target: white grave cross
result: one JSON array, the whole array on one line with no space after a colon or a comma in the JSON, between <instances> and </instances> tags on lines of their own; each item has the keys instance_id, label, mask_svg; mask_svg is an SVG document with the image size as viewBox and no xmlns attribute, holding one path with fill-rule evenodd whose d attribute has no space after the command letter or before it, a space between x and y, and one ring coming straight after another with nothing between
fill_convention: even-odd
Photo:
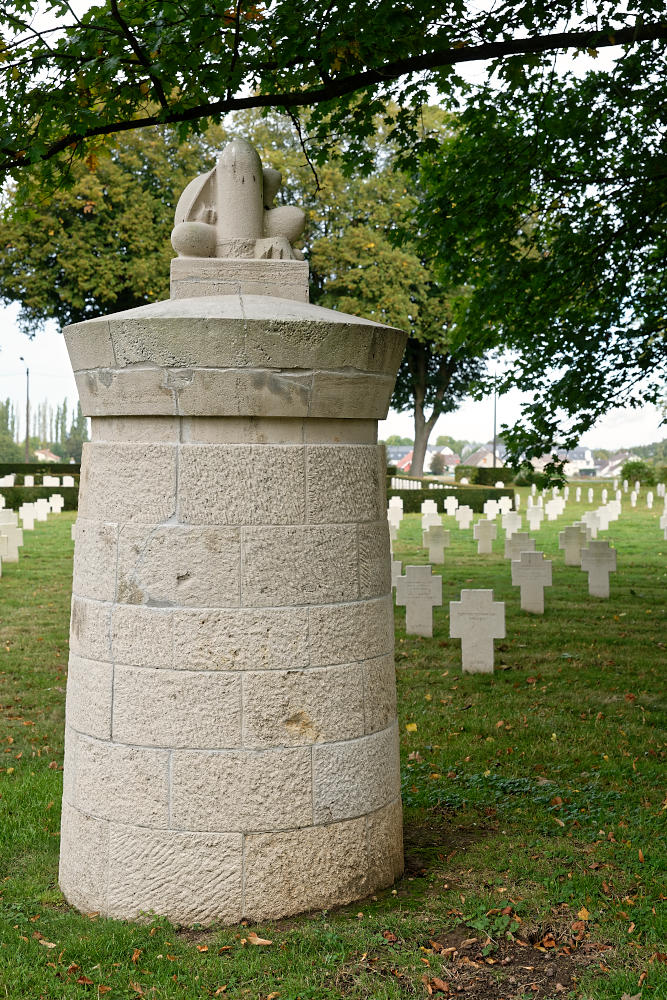
<instances>
[{"instance_id":1,"label":"white grave cross","mask_svg":"<svg viewBox=\"0 0 667 1000\"><path fill-rule=\"evenodd\" d=\"M429 553L429 563L444 563L444 549L450 546L450 534L449 530L445 530L441 524L433 525L424 533L424 536Z\"/></svg>"},{"instance_id":2,"label":"white grave cross","mask_svg":"<svg viewBox=\"0 0 667 1000\"><path fill-rule=\"evenodd\" d=\"M522 515L514 511L510 511L505 513L504 513L501 519L502 526L505 531L507 539L515 533L520 531L522 526Z\"/></svg>"},{"instance_id":3,"label":"white grave cross","mask_svg":"<svg viewBox=\"0 0 667 1000\"><path fill-rule=\"evenodd\" d=\"M545 559L543 553L533 551L529 552L525 551L521 553L520 560L511 562L512 584L520 587L521 605L522 610L538 614L544 614L544 587L552 585L552 561Z\"/></svg>"},{"instance_id":4,"label":"white grave cross","mask_svg":"<svg viewBox=\"0 0 667 1000\"><path fill-rule=\"evenodd\" d=\"M581 568L588 574L589 595L607 599L610 593L609 580L609 573L615 571L617 567L617 554L615 549L610 548L607 540L591 540L587 548L582 550Z\"/></svg>"},{"instance_id":5,"label":"white grave cross","mask_svg":"<svg viewBox=\"0 0 667 1000\"><path fill-rule=\"evenodd\" d=\"M505 540L505 558L512 560L519 560L522 552L530 552L535 550L535 539L527 532L517 532Z\"/></svg>"},{"instance_id":6,"label":"white grave cross","mask_svg":"<svg viewBox=\"0 0 667 1000\"><path fill-rule=\"evenodd\" d=\"M581 566L581 550L586 545L587 539L587 533L581 526L573 524L567 527L563 531L559 533L559 548L564 550L564 561L566 565L575 566Z\"/></svg>"},{"instance_id":7,"label":"white grave cross","mask_svg":"<svg viewBox=\"0 0 667 1000\"><path fill-rule=\"evenodd\" d=\"M431 565L424 566L407 566L405 575L398 579L396 587L396 605L406 606L406 633L428 637L432 637L432 607L442 605L442 577L438 575L432 575Z\"/></svg>"},{"instance_id":8,"label":"white grave cross","mask_svg":"<svg viewBox=\"0 0 667 1000\"><path fill-rule=\"evenodd\" d=\"M450 637L461 639L462 645L462 667L464 672L473 673L493 673L494 656L493 639L505 637L505 602L494 602L492 590L475 590L463 589L459 602L450 602Z\"/></svg>"},{"instance_id":9,"label":"white grave cross","mask_svg":"<svg viewBox=\"0 0 667 1000\"><path fill-rule=\"evenodd\" d=\"M492 553L492 542L497 536L497 527L495 521L482 519L474 525L473 534L474 539L478 541L478 554L487 554Z\"/></svg>"}]
</instances>

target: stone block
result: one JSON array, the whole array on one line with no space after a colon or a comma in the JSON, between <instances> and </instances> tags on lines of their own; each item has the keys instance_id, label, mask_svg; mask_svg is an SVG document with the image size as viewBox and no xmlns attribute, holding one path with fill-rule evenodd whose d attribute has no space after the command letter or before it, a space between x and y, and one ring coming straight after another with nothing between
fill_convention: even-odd
<instances>
[{"instance_id":1,"label":"stone block","mask_svg":"<svg viewBox=\"0 0 667 1000\"><path fill-rule=\"evenodd\" d=\"M111 660L111 605L86 600L75 596L72 600L72 605L70 629L70 651L84 658L94 660Z\"/></svg>"},{"instance_id":2,"label":"stone block","mask_svg":"<svg viewBox=\"0 0 667 1000\"><path fill-rule=\"evenodd\" d=\"M162 609L118 604L113 607L111 632L112 640L112 657L116 663L138 666L169 668L173 666L173 620L171 611Z\"/></svg>"},{"instance_id":3,"label":"stone block","mask_svg":"<svg viewBox=\"0 0 667 1000\"><path fill-rule=\"evenodd\" d=\"M313 773L314 815L316 823L325 823L354 817L380 808L395 800L400 794L400 782L397 726L393 725L386 730L354 740L313 747Z\"/></svg>"},{"instance_id":4,"label":"stone block","mask_svg":"<svg viewBox=\"0 0 667 1000\"><path fill-rule=\"evenodd\" d=\"M97 318L68 326L64 330L64 336L72 368L75 373L91 369L115 367L115 359L111 340L109 319Z\"/></svg>"},{"instance_id":5,"label":"stone block","mask_svg":"<svg viewBox=\"0 0 667 1000\"><path fill-rule=\"evenodd\" d=\"M300 418L280 418L257 416L229 416L221 417L199 416L181 417L182 430L181 437L182 443L205 444L261 445L302 445L304 440L304 420Z\"/></svg>"},{"instance_id":6,"label":"stone block","mask_svg":"<svg viewBox=\"0 0 667 1000\"><path fill-rule=\"evenodd\" d=\"M309 445L306 450L308 505L308 519L310 523L322 523L378 521L385 517L382 486L386 472L380 465L381 456L378 446L361 446Z\"/></svg>"},{"instance_id":7,"label":"stone block","mask_svg":"<svg viewBox=\"0 0 667 1000\"><path fill-rule=\"evenodd\" d=\"M103 370L84 372L75 375L79 398L84 414L91 417L111 415L173 415L177 413L177 398L173 386L169 385L163 372L156 368L141 369Z\"/></svg>"},{"instance_id":8,"label":"stone block","mask_svg":"<svg viewBox=\"0 0 667 1000\"><path fill-rule=\"evenodd\" d=\"M342 412L349 413L352 419L385 419L388 411L395 381L394 377L375 375L315 371L313 375L312 398L308 416L313 417L335 417Z\"/></svg>"},{"instance_id":9,"label":"stone block","mask_svg":"<svg viewBox=\"0 0 667 1000\"><path fill-rule=\"evenodd\" d=\"M59 885L67 901L84 912L106 912L107 900L107 877L109 846L109 825L107 821L94 818L80 812L63 800L60 827L60 856Z\"/></svg>"},{"instance_id":10,"label":"stone block","mask_svg":"<svg viewBox=\"0 0 667 1000\"><path fill-rule=\"evenodd\" d=\"M393 652L394 642L393 608L391 598L387 596L376 600L309 608L309 633L310 663L314 666L319 666L365 660Z\"/></svg>"},{"instance_id":11,"label":"stone block","mask_svg":"<svg viewBox=\"0 0 667 1000\"><path fill-rule=\"evenodd\" d=\"M242 580L242 605L249 607L274 606L296 604L312 604L355 599L358 595L357 552L356 526L350 525L327 525L323 526L259 527L245 528L243 533Z\"/></svg>"},{"instance_id":12,"label":"stone block","mask_svg":"<svg viewBox=\"0 0 667 1000\"><path fill-rule=\"evenodd\" d=\"M350 821L278 833L255 834L245 837L245 916L252 920L273 919L311 909L324 909L350 902L368 892L364 817Z\"/></svg>"},{"instance_id":13,"label":"stone block","mask_svg":"<svg viewBox=\"0 0 667 1000\"><path fill-rule=\"evenodd\" d=\"M304 441L308 444L339 444L362 445L377 445L377 423L373 420L322 418L318 419L310 419L304 422Z\"/></svg>"},{"instance_id":14,"label":"stone block","mask_svg":"<svg viewBox=\"0 0 667 1000\"><path fill-rule=\"evenodd\" d=\"M308 611L304 607L255 610L245 609L226 611L195 611L183 610L174 612L174 668L179 669L202 670L265 670L298 668L308 665Z\"/></svg>"},{"instance_id":15,"label":"stone block","mask_svg":"<svg viewBox=\"0 0 667 1000\"><path fill-rule=\"evenodd\" d=\"M174 524L152 526L126 524L119 531L117 601L156 607L181 606L238 606L240 597L240 529L212 526L186 527Z\"/></svg>"},{"instance_id":16,"label":"stone block","mask_svg":"<svg viewBox=\"0 0 667 1000\"><path fill-rule=\"evenodd\" d=\"M181 448L179 471L179 516L181 521L192 524L241 525L246 524L293 524L305 521L305 485L304 450L302 446L186 445Z\"/></svg>"},{"instance_id":17,"label":"stone block","mask_svg":"<svg viewBox=\"0 0 667 1000\"><path fill-rule=\"evenodd\" d=\"M236 923L242 918L242 837L238 834L216 834L152 830L113 823L110 828L107 916L122 919L138 919L148 912L166 917L174 923L186 924Z\"/></svg>"},{"instance_id":18,"label":"stone block","mask_svg":"<svg viewBox=\"0 0 667 1000\"><path fill-rule=\"evenodd\" d=\"M180 438L180 419L176 416L148 416L139 415L131 417L119 416L100 416L91 418L91 434L93 442L121 442L126 443L139 442L178 443Z\"/></svg>"},{"instance_id":19,"label":"stone block","mask_svg":"<svg viewBox=\"0 0 667 1000\"><path fill-rule=\"evenodd\" d=\"M86 443L84 449L79 498L79 517L102 521L121 522L132 521L153 524L167 520L176 513L176 447L163 444L128 444Z\"/></svg>"},{"instance_id":20,"label":"stone block","mask_svg":"<svg viewBox=\"0 0 667 1000\"><path fill-rule=\"evenodd\" d=\"M80 516L77 519L77 531L73 571L74 589L77 596L103 601L113 601L115 594L118 525L86 519Z\"/></svg>"},{"instance_id":21,"label":"stone block","mask_svg":"<svg viewBox=\"0 0 667 1000\"><path fill-rule=\"evenodd\" d=\"M198 672L116 666L113 687L113 739L122 743L147 745L172 748L212 748L237 747L241 745L241 675L221 672Z\"/></svg>"},{"instance_id":22,"label":"stone block","mask_svg":"<svg viewBox=\"0 0 667 1000\"><path fill-rule=\"evenodd\" d=\"M104 740L111 739L111 717L113 664L109 662L86 659L71 652L69 660L66 701L66 716L68 725L78 732Z\"/></svg>"},{"instance_id":23,"label":"stone block","mask_svg":"<svg viewBox=\"0 0 667 1000\"><path fill-rule=\"evenodd\" d=\"M369 869L369 882L374 890L389 886L402 875L404 867L402 831L402 807L400 797L390 804L366 817Z\"/></svg>"},{"instance_id":24,"label":"stone block","mask_svg":"<svg viewBox=\"0 0 667 1000\"><path fill-rule=\"evenodd\" d=\"M217 753L174 751L172 759L172 826L176 828L225 832L256 832L300 827L312 823L312 792L311 749L301 748L254 751L222 751Z\"/></svg>"},{"instance_id":25,"label":"stone block","mask_svg":"<svg viewBox=\"0 0 667 1000\"><path fill-rule=\"evenodd\" d=\"M250 672L243 675L243 747L262 749L270 747L306 745L340 739L349 739L362 735L364 730L363 678L361 669L356 665L303 670Z\"/></svg>"},{"instance_id":26,"label":"stone block","mask_svg":"<svg viewBox=\"0 0 667 1000\"><path fill-rule=\"evenodd\" d=\"M122 817L140 826L166 828L169 823L169 755L167 751L143 747L132 747L97 740L79 735L74 742L74 806L82 811L100 819L117 820Z\"/></svg>"},{"instance_id":27,"label":"stone block","mask_svg":"<svg viewBox=\"0 0 667 1000\"><path fill-rule=\"evenodd\" d=\"M387 520L383 518L380 522L368 524L359 524L358 529L359 561L359 585L361 598L372 598L381 596L391 592L391 577L389 528Z\"/></svg>"},{"instance_id":28,"label":"stone block","mask_svg":"<svg viewBox=\"0 0 667 1000\"><path fill-rule=\"evenodd\" d=\"M393 653L367 660L362 665L364 680L364 695L365 733L370 734L387 728L395 722L397 712L396 689L396 673Z\"/></svg>"},{"instance_id":29,"label":"stone block","mask_svg":"<svg viewBox=\"0 0 667 1000\"><path fill-rule=\"evenodd\" d=\"M197 317L131 318L122 316L111 322L111 336L118 368L131 365L146 364L167 368L235 368L243 363L245 355L245 336L242 323L237 320L227 321L213 320L203 316Z\"/></svg>"}]
</instances>

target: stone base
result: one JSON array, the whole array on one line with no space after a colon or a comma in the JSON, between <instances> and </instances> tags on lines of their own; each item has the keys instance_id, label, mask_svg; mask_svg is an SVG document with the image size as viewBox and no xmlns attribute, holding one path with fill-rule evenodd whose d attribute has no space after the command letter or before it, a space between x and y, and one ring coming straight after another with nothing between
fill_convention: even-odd
<instances>
[{"instance_id":1,"label":"stone base","mask_svg":"<svg viewBox=\"0 0 667 1000\"><path fill-rule=\"evenodd\" d=\"M215 295L262 295L305 302L309 301L309 269L307 261L245 258L212 258L178 257L171 260L170 298L175 299Z\"/></svg>"}]
</instances>

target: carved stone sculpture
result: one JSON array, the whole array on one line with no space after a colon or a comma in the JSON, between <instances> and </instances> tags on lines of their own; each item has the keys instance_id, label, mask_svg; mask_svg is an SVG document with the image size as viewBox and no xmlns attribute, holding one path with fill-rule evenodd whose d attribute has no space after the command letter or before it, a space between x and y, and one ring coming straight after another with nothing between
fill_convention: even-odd
<instances>
[{"instance_id":1,"label":"carved stone sculpture","mask_svg":"<svg viewBox=\"0 0 667 1000\"><path fill-rule=\"evenodd\" d=\"M270 208L279 181L247 143L236 140L225 149L215 168L186 187L176 214L171 300L69 326L65 335L84 413L92 418L92 441L84 446L75 551L67 707L60 883L69 902L83 910L131 920L153 911L185 924L274 918L351 901L390 884L402 871L401 815L384 449L377 444L377 420L386 415L405 340L403 332L308 303L308 266L291 246L304 224L299 208Z\"/></svg>"}]
</instances>

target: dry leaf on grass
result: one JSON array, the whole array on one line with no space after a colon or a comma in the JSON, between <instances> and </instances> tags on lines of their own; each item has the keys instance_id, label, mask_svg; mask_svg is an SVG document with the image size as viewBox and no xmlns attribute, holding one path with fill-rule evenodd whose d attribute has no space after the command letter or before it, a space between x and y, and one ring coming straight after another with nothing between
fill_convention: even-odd
<instances>
[{"instance_id":1,"label":"dry leaf on grass","mask_svg":"<svg viewBox=\"0 0 667 1000\"><path fill-rule=\"evenodd\" d=\"M254 932L249 932L247 938L247 942L252 945L259 946L267 946L273 944L272 940L265 939L261 938Z\"/></svg>"}]
</instances>

